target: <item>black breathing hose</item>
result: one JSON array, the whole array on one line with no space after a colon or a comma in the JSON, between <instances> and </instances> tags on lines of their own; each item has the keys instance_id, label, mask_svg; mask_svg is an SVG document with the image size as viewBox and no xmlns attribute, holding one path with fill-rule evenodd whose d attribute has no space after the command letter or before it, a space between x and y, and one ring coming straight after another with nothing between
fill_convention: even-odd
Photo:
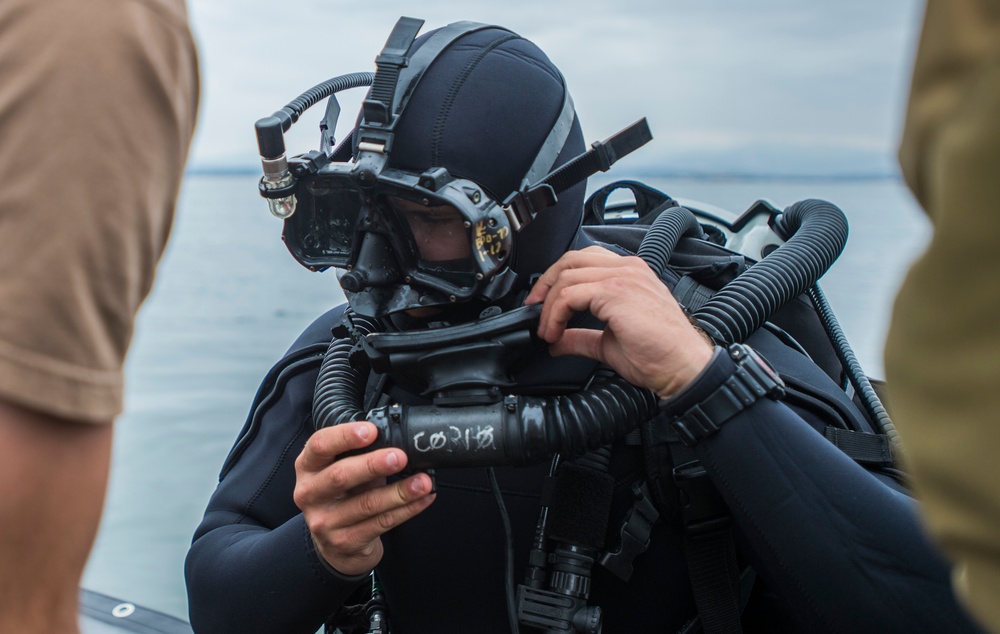
<instances>
[{"instance_id":1,"label":"black breathing hose","mask_svg":"<svg viewBox=\"0 0 1000 634\"><path fill-rule=\"evenodd\" d=\"M546 429L537 430L547 438L546 453L533 458L532 462L536 462L558 453L567 458L579 456L623 437L640 423L649 419L657 413L658 400L651 391L633 385L618 376L571 395L548 397L524 397L522 408L526 410L533 408L544 413ZM522 417L522 425L528 420Z\"/></svg>"},{"instance_id":2,"label":"black breathing hose","mask_svg":"<svg viewBox=\"0 0 1000 634\"><path fill-rule=\"evenodd\" d=\"M752 333L763 325L772 314L788 302L806 291L827 271L842 251L846 243L848 232L846 217L838 207L826 201L810 199L793 204L775 219L775 228L786 242L713 295L694 315L704 330L720 344L741 343Z\"/></svg>"},{"instance_id":3,"label":"black breathing hose","mask_svg":"<svg viewBox=\"0 0 1000 634\"><path fill-rule=\"evenodd\" d=\"M317 428L365 418L379 426L379 438L372 448L394 446L406 450L413 468L518 465L533 464L558 453L569 459L617 440L657 413L657 397L617 376L574 394L548 397L509 396L494 404L461 407L395 405L365 413L362 409L366 378L349 364L353 343L350 339L335 339L331 344L318 376L314 404L314 420ZM715 294L695 315L718 343L742 341L788 301L804 292L828 269L846 244L847 224L842 211L825 201L807 200L792 205L777 220L778 230L788 241ZM658 217L640 246L639 253L656 272L661 273L682 235L702 235L702 230L691 211L684 208L670 208ZM356 338L378 330L376 322L351 314Z\"/></svg>"},{"instance_id":4,"label":"black breathing hose","mask_svg":"<svg viewBox=\"0 0 1000 634\"><path fill-rule=\"evenodd\" d=\"M410 468L482 467L535 464L559 452L568 460L620 438L657 412L657 400L652 392L632 385L618 376L575 394L540 397L511 395L496 403L461 406L397 404L364 412L359 407L363 386L355 382L361 375L349 367L350 345L331 345L320 371L314 402L314 422L317 428L354 420L368 420L378 427L378 438L369 448L398 447L407 453Z\"/></svg>"},{"instance_id":5,"label":"black breathing hose","mask_svg":"<svg viewBox=\"0 0 1000 634\"><path fill-rule=\"evenodd\" d=\"M644 237L636 254L645 261L658 276L662 275L680 237L689 236L704 238L704 231L694 215L689 209L682 207L671 207L659 214Z\"/></svg>"},{"instance_id":6,"label":"black breathing hose","mask_svg":"<svg viewBox=\"0 0 1000 634\"><path fill-rule=\"evenodd\" d=\"M495 404L459 407L428 405L413 406L399 405L366 413L363 409L363 397L367 377L351 365L350 358L354 346L352 339L335 337L328 348L319 372L314 393L313 412L314 424L317 429L355 420L371 420L379 429L379 437L371 449L393 445L407 451L412 468L520 465L533 464L559 453L566 457L575 457L622 437L642 421L647 420L657 412L657 399L652 392L635 386L617 376L581 392L550 397L512 396ZM377 322L349 312L347 317L356 338L378 330Z\"/></svg>"},{"instance_id":7,"label":"black breathing hose","mask_svg":"<svg viewBox=\"0 0 1000 634\"><path fill-rule=\"evenodd\" d=\"M314 426L316 429L352 421L363 420L365 416L363 398L368 377L354 368L350 362L350 355L353 348L353 338L335 336L331 341L321 365L314 390L313 409ZM348 310L345 314L346 320L360 337L379 330L377 322Z\"/></svg>"}]
</instances>

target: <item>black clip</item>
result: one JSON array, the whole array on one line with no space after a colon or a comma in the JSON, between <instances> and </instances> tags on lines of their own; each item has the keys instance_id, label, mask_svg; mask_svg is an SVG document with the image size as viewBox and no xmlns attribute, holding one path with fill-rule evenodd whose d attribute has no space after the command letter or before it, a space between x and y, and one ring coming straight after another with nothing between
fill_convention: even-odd
<instances>
[{"instance_id":1,"label":"black clip","mask_svg":"<svg viewBox=\"0 0 1000 634\"><path fill-rule=\"evenodd\" d=\"M529 223L541 211L553 205L558 201L554 188L545 182L530 186L526 186L510 195L502 204L510 222L512 228L516 233Z\"/></svg>"},{"instance_id":2,"label":"black clip","mask_svg":"<svg viewBox=\"0 0 1000 634\"><path fill-rule=\"evenodd\" d=\"M617 551L604 553L600 559L599 563L623 581L628 581L633 573L633 560L649 548L651 529L658 520L660 515L651 499L646 482L632 484L632 489L636 500L624 519L620 532L620 544Z\"/></svg>"}]
</instances>

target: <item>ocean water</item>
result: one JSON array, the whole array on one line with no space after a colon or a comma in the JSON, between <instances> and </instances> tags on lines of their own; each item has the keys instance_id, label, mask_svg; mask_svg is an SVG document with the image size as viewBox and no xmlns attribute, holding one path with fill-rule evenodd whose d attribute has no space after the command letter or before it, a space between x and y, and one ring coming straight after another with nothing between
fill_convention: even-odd
<instances>
[{"instance_id":1,"label":"ocean water","mask_svg":"<svg viewBox=\"0 0 1000 634\"><path fill-rule=\"evenodd\" d=\"M216 483L220 466L241 428L260 379L306 325L343 298L333 273L314 274L295 263L280 240L281 223L269 215L252 175L189 175L184 184L172 238L160 267L155 288L140 313L128 361L125 411L117 423L112 476L101 528L84 580L84 586L186 619L183 561L190 539ZM843 208L852 230L844 254L820 282L864 368L873 377L882 377L881 351L895 292L909 263L919 254L929 236L929 225L902 183L896 180L661 179L642 179L678 198L695 200L739 212L761 197L781 208L804 198L823 198Z\"/></svg>"}]
</instances>

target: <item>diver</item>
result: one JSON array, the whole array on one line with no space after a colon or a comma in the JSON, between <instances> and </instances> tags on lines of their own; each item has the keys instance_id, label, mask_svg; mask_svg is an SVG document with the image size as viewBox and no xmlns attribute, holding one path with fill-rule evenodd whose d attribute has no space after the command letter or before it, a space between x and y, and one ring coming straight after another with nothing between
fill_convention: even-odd
<instances>
[{"instance_id":1,"label":"diver","mask_svg":"<svg viewBox=\"0 0 1000 634\"><path fill-rule=\"evenodd\" d=\"M858 459L832 440L882 437L839 428L870 428L868 417L842 388L819 344L794 340L817 320L813 311L730 335L685 293L683 310L675 296L684 278L629 243L598 241L582 226L586 178L649 140L640 124L588 149L561 73L537 46L502 27L459 22L417 37L421 21L402 18L376 61L376 75L339 78L330 90L372 84L351 137L336 145L330 135L340 106L328 104L321 151L286 160L280 134L296 120L301 104L257 123L265 171L260 190L285 220L284 239L294 258L312 269L337 268L348 302L317 318L264 379L193 540L185 566L192 626L199 632L354 632L492 632L975 631L951 596L947 567L922 535L911 499L879 455ZM693 232L710 277L728 276L716 298L757 269L719 251L690 222L679 233ZM830 209L813 201L780 214L794 218ZM684 210L669 200L662 217Z\"/></svg>"}]
</instances>

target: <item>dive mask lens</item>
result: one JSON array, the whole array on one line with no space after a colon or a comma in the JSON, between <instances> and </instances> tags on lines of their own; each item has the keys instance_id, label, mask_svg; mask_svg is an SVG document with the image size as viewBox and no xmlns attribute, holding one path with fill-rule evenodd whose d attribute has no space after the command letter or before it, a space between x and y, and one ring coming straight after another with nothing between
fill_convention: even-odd
<instances>
[{"instance_id":1,"label":"dive mask lens","mask_svg":"<svg viewBox=\"0 0 1000 634\"><path fill-rule=\"evenodd\" d=\"M345 173L319 177L302 183L299 194L298 213L286 222L285 237L290 249L294 244L299 252L292 252L299 261L313 268L325 268L329 267L344 268L350 266L355 245L358 222L364 208L364 194Z\"/></svg>"},{"instance_id":2,"label":"dive mask lens","mask_svg":"<svg viewBox=\"0 0 1000 634\"><path fill-rule=\"evenodd\" d=\"M325 248L331 257L338 260L337 266L344 266L350 263L357 224L363 208L364 196L350 178L341 177L315 181L309 185L310 193L314 196L318 231L322 235Z\"/></svg>"},{"instance_id":3,"label":"dive mask lens","mask_svg":"<svg viewBox=\"0 0 1000 634\"><path fill-rule=\"evenodd\" d=\"M458 288L469 288L475 284L475 266L471 256L472 248L471 223L453 205L420 202L396 196L389 195L382 198L383 207L394 219L396 225L406 237L403 241L409 248L411 261L416 270L417 278L425 279L430 276Z\"/></svg>"},{"instance_id":4,"label":"dive mask lens","mask_svg":"<svg viewBox=\"0 0 1000 634\"><path fill-rule=\"evenodd\" d=\"M386 203L410 237L418 260L429 264L464 261L471 265L470 257L471 253L470 236L465 219L455 207L448 205L428 205L398 197L387 196Z\"/></svg>"}]
</instances>

